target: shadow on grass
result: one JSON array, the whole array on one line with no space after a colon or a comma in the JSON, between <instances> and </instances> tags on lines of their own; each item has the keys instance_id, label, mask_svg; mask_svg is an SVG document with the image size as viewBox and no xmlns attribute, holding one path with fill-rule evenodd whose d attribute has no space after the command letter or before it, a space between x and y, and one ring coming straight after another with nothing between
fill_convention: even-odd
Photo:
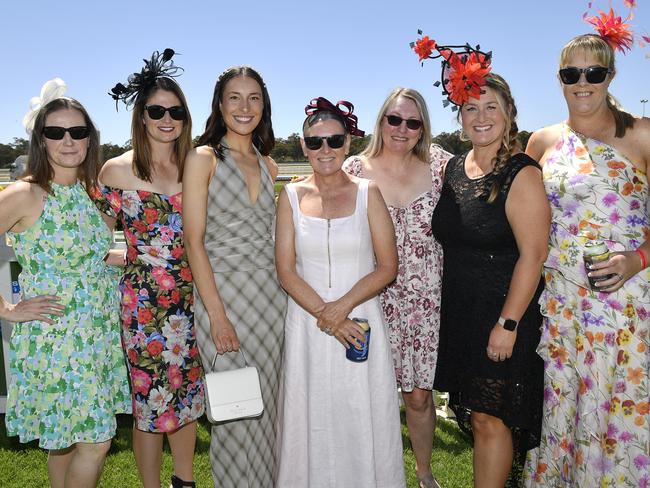
<instances>
[{"instance_id":1,"label":"shadow on grass","mask_svg":"<svg viewBox=\"0 0 650 488\"><path fill-rule=\"evenodd\" d=\"M132 451L132 434L133 420L131 415L121 414L117 416L117 431L116 435L112 440L111 447L108 454L116 454L125 451ZM37 440L26 443L21 443L18 436L13 436L9 437L7 434L4 414L0 414L0 449L4 449L15 452L25 452L36 449L40 449ZM211 424L204 415L199 420L196 447L196 452L209 452ZM170 452L169 445L165 436L164 449L166 452Z\"/></svg>"}]
</instances>

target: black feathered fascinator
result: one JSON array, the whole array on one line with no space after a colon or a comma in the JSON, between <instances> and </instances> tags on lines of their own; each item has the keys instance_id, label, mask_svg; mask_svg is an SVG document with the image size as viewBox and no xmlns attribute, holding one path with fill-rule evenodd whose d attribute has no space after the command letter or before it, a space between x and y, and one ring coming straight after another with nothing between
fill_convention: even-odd
<instances>
[{"instance_id":1,"label":"black feathered fascinator","mask_svg":"<svg viewBox=\"0 0 650 488\"><path fill-rule=\"evenodd\" d=\"M153 85L158 79L163 77L172 78L179 77L184 68L174 65L172 58L176 52L172 49L167 47L162 54L157 51L153 53L150 60L143 59L145 64L141 71L131 74L128 78L127 84L117 83L108 94L116 101L116 110L120 100L124 102L127 108L131 107L138 99L140 95Z\"/></svg>"}]
</instances>

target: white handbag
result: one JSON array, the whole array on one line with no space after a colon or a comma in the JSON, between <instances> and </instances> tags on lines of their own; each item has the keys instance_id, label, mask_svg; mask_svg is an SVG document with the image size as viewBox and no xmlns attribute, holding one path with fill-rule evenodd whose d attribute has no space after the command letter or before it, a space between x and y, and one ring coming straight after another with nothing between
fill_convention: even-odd
<instances>
[{"instance_id":1,"label":"white handbag","mask_svg":"<svg viewBox=\"0 0 650 488\"><path fill-rule=\"evenodd\" d=\"M207 407L206 412L209 421L213 423L256 417L262 414L264 409L262 400L260 383L257 368L248 365L243 351L240 346L240 351L244 361L244 367L230 370L207 373L205 377L205 386ZM216 352L210 369L214 370L217 356Z\"/></svg>"}]
</instances>

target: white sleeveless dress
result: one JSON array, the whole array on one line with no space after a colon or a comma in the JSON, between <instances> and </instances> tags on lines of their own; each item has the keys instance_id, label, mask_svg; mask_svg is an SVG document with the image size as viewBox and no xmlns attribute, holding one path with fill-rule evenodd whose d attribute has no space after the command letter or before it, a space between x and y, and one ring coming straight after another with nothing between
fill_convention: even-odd
<instances>
[{"instance_id":1,"label":"white sleeveless dress","mask_svg":"<svg viewBox=\"0 0 650 488\"><path fill-rule=\"evenodd\" d=\"M290 298L285 321L285 343L280 405L280 465L277 486L282 488L359 487L395 488L405 486L397 391L388 338L377 296L354 308L350 317L367 317L371 328L368 360L358 364L345 358L345 348L332 336L327 335L317 328L316 319ZM328 220L304 215L300 210L295 185L285 186L292 210L295 233L296 267L298 274L327 302L336 300L346 293L363 277L375 269L375 261L367 214L368 180L359 179L355 212L350 216Z\"/></svg>"}]
</instances>

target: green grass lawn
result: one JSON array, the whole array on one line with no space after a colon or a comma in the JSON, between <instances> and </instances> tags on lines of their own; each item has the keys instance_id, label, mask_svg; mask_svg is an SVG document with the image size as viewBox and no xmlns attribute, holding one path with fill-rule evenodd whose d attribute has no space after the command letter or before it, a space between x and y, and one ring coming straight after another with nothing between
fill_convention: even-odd
<instances>
[{"instance_id":1,"label":"green grass lawn","mask_svg":"<svg viewBox=\"0 0 650 488\"><path fill-rule=\"evenodd\" d=\"M47 453L37 447L37 443L23 445L18 442L16 437L7 438L4 422L4 415L0 415L0 487L43 488L48 487L46 463ZM471 463L471 447L453 421L440 420L437 427L432 464L432 471L444 488L467 488L472 486ZM99 486L106 488L135 488L141 486L131 448L131 416L120 416L118 433L113 442ZM199 425L195 464L195 476L198 488L208 488L212 486L209 458L209 424L204 416ZM417 481L414 472L414 461L402 412L402 433L404 444L404 459L407 475L407 487L417 488ZM163 481L169 480L172 470L171 457L166 444L163 459Z\"/></svg>"}]
</instances>

